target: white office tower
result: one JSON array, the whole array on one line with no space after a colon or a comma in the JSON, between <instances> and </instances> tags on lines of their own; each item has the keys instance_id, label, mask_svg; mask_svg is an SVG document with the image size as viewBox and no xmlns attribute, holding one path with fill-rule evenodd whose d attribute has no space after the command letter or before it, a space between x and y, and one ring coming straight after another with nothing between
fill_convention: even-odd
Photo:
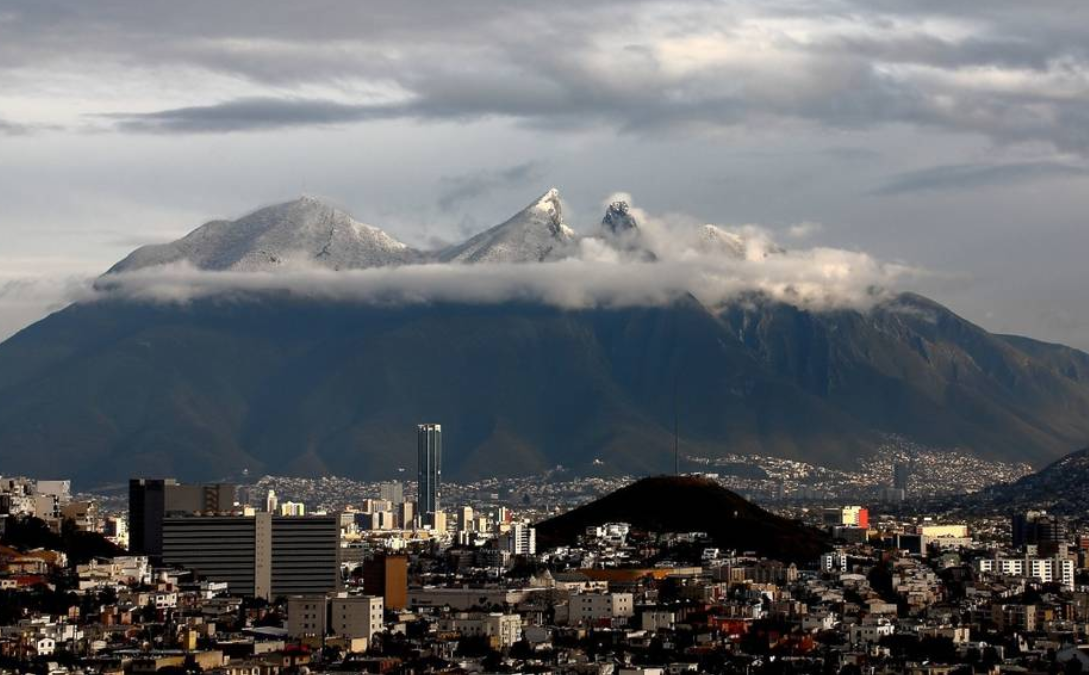
<instances>
[{"instance_id":1,"label":"white office tower","mask_svg":"<svg viewBox=\"0 0 1089 675\"><path fill-rule=\"evenodd\" d=\"M267 495L265 505L265 512L270 513L278 513L278 499L273 489L270 489Z\"/></svg>"},{"instance_id":2,"label":"white office tower","mask_svg":"<svg viewBox=\"0 0 1089 675\"><path fill-rule=\"evenodd\" d=\"M513 523L508 531L500 538L499 543L501 550L507 551L513 555L535 555L536 551L536 543L535 528L532 527L525 523Z\"/></svg>"},{"instance_id":3,"label":"white office tower","mask_svg":"<svg viewBox=\"0 0 1089 675\"><path fill-rule=\"evenodd\" d=\"M463 506L458 509L458 519L457 526L459 532L466 532L474 530L474 509L470 506Z\"/></svg>"}]
</instances>

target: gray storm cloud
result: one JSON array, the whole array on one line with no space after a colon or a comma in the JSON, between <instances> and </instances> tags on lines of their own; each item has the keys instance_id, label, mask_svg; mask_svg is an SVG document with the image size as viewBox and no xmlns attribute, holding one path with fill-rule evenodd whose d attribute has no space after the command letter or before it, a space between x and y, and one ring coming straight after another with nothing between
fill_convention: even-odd
<instances>
[{"instance_id":1,"label":"gray storm cloud","mask_svg":"<svg viewBox=\"0 0 1089 675\"><path fill-rule=\"evenodd\" d=\"M180 103L87 111L90 118L109 119L121 131L170 134L216 133L346 124L393 118L463 121L497 116L549 128L601 125L638 133L732 127L771 128L798 121L829 129L867 129L876 125L901 124L984 136L1002 144L1041 142L1078 155L1088 153L1089 69L1085 3L1067 3L1063 11L1042 11L1028 3L988 3L987 13L949 3L799 2L620 2L593 0L540 7L515 3L469 2L439 9L432 3L400 2L385 8L333 1L326 10L299 23L293 3L271 2L177 8L160 2L151 10L121 1L87 7L82 2L30 3L9 10L0 27L0 72L21 75L93 62L105 77L116 71L135 77L130 65L206 73L224 83L215 93L195 98L183 86L164 99Z\"/></svg>"}]
</instances>

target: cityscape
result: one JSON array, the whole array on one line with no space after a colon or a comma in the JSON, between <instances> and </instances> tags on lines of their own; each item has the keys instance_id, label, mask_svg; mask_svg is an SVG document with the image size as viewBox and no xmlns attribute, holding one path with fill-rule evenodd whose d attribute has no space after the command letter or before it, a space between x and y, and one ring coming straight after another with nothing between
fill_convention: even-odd
<instances>
[{"instance_id":1,"label":"cityscape","mask_svg":"<svg viewBox=\"0 0 1089 675\"><path fill-rule=\"evenodd\" d=\"M926 469L930 456L899 441L883 448L890 455L855 473L817 472L803 463L729 457L719 462L685 461L706 470L657 479L570 477L561 468L545 476L448 484L442 477L443 425L418 424L416 480L363 483L346 479L263 477L251 483L184 483L171 479L131 478L126 496L74 494L68 479L3 478L0 489L4 544L0 551L4 627L0 633L0 662L5 669L95 672L214 672L255 675L293 671L663 673L668 672L953 672L965 669L1048 671L1075 668L1085 654L1073 645L1089 624L1089 520L1034 510L961 514L949 509L927 512L928 504L955 491L965 500L979 489L951 487L958 474ZM796 530L772 552L751 537L752 550L729 548L720 531L685 530L684 524L726 518L718 493L738 501L761 529L782 523L811 532L820 547L806 552ZM752 491L766 511L737 497L739 466L762 467L760 486L779 479L791 487ZM618 519L599 522L583 512L627 493ZM797 484L828 485L829 476L856 476L837 496ZM652 503L677 496L666 488L643 488L655 481L676 481L691 503ZM1027 473L1020 467L993 465L989 474L1009 484ZM576 518L575 530L555 526L560 516ZM841 499L867 493L857 504Z\"/></svg>"},{"instance_id":2,"label":"cityscape","mask_svg":"<svg viewBox=\"0 0 1089 675\"><path fill-rule=\"evenodd\" d=\"M1089 667L1089 1L775 0L581 0L577 2L288 0L0 0L0 675L1073 675Z\"/></svg>"}]
</instances>

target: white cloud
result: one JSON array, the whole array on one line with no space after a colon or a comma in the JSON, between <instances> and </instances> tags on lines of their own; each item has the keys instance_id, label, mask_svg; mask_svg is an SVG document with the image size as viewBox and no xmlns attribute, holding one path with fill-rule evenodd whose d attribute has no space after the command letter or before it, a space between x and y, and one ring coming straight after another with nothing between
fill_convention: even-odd
<instances>
[{"instance_id":1,"label":"white cloud","mask_svg":"<svg viewBox=\"0 0 1089 675\"><path fill-rule=\"evenodd\" d=\"M777 246L768 230L752 225L717 230L741 243L738 251L708 245L704 228L673 224L633 207L648 246L657 258L652 262L615 249L596 237L583 237L569 257L556 261L526 264L445 264L431 263L335 272L298 265L273 272L217 272L197 270L187 264L149 268L101 278L83 299L107 297L157 302L183 302L214 295L239 297L256 293L274 293L297 297L379 304L540 302L569 309L661 305L690 294L708 306L718 306L752 293L815 311L840 308L866 309L890 296L900 284L924 274L921 270L904 265L884 263L865 253L824 247L789 250Z\"/></svg>"},{"instance_id":2,"label":"white cloud","mask_svg":"<svg viewBox=\"0 0 1089 675\"><path fill-rule=\"evenodd\" d=\"M803 239L808 238L821 232L824 228L822 224L818 222L808 221L804 221L791 226L787 231L789 236L796 239Z\"/></svg>"}]
</instances>

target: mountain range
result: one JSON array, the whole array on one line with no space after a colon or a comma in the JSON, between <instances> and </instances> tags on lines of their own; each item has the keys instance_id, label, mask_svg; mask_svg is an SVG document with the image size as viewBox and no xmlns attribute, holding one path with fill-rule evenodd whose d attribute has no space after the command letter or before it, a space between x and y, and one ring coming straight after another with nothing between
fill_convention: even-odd
<instances>
[{"instance_id":1,"label":"mountain range","mask_svg":"<svg viewBox=\"0 0 1089 675\"><path fill-rule=\"evenodd\" d=\"M204 296L184 302L151 302L103 292L94 300L77 302L0 343L0 456L6 473L71 476L81 485L97 485L139 474L209 480L242 472L310 475L332 473L367 479L395 476L414 465L414 424L428 420L444 424L446 475L457 478L532 473L560 464L582 472L647 473L670 468L675 423L684 453L709 457L734 452L779 455L837 467L858 463L890 432L936 447L960 447L990 458L1045 464L1089 440L1089 355L1066 347L988 332L933 301L914 294L888 294L872 307L807 309L751 292L726 303L708 304L688 295L649 305L566 308L535 301L368 303L257 292ZM559 192L551 190L506 221L457 245L437 251L419 251L319 200L304 198L257 211L235 221L211 221L173 243L141 247L111 268L98 283L175 265L215 272L274 274L295 269L351 270L419 265L532 265L564 259L592 242L653 272L661 254L626 203L611 203L597 231L581 237L565 223ZM784 255L783 249L741 233L707 224L691 240L700 253L738 262Z\"/></svg>"}]
</instances>

